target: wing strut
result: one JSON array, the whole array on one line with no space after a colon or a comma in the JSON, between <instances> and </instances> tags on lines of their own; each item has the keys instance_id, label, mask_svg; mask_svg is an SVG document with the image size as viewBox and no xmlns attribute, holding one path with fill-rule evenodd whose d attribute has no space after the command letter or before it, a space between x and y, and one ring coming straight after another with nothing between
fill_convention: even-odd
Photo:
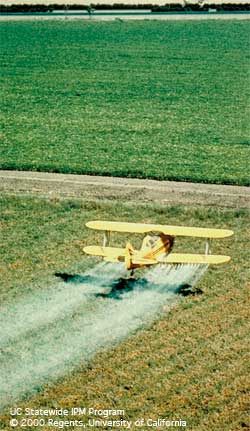
<instances>
[{"instance_id":1,"label":"wing strut","mask_svg":"<svg viewBox=\"0 0 250 431\"><path fill-rule=\"evenodd\" d=\"M110 240L110 231L105 231L104 234L103 243L103 247L109 246Z\"/></svg>"},{"instance_id":2,"label":"wing strut","mask_svg":"<svg viewBox=\"0 0 250 431\"><path fill-rule=\"evenodd\" d=\"M205 246L205 255L207 255L211 254L211 240L209 237L206 241Z\"/></svg>"}]
</instances>

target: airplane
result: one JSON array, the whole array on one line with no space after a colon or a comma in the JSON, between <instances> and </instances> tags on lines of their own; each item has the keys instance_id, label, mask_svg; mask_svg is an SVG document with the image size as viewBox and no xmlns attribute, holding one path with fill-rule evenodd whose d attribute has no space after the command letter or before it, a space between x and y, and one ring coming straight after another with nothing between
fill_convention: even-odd
<instances>
[{"instance_id":1,"label":"airplane","mask_svg":"<svg viewBox=\"0 0 250 431\"><path fill-rule=\"evenodd\" d=\"M88 255L103 257L104 260L110 262L125 262L127 270L133 270L137 268L159 264L222 264L230 261L230 256L218 255L214 255L210 254L210 243L211 239L219 239L229 237L233 235L233 231L224 229L198 228L194 227L174 226L150 224L103 221L90 221L85 224L89 228L104 231L104 240L102 246L87 246L82 249ZM205 254L195 254L173 253L174 240L176 236L182 236L206 238ZM110 235L112 231L116 232L139 233L144 234L140 250L136 250L129 241L124 248L110 247Z\"/></svg>"}]
</instances>

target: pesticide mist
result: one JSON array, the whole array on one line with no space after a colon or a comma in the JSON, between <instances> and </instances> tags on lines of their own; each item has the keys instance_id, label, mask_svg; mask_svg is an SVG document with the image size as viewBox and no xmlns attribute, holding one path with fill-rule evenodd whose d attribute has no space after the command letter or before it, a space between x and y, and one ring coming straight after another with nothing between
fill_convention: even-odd
<instances>
[{"instance_id":1,"label":"pesticide mist","mask_svg":"<svg viewBox=\"0 0 250 431\"><path fill-rule=\"evenodd\" d=\"M142 277L136 280L124 281L126 271L123 264L102 263L83 274L55 279L55 284L28 295L11 305L6 306L1 309L0 323L2 330L0 337L0 408L7 406L22 397L33 393L45 383L50 382L70 371L79 364L89 360L103 348L108 348L116 344L132 333L150 323L165 308L170 307L178 301L180 289L186 286L194 286L206 270L207 265L180 265L176 266L160 265L146 271Z\"/></svg>"}]
</instances>

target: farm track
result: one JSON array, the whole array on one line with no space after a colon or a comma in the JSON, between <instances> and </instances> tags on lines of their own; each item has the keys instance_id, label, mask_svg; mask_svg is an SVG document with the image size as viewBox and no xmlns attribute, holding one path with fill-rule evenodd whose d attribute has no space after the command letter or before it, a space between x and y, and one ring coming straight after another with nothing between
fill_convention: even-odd
<instances>
[{"instance_id":1,"label":"farm track","mask_svg":"<svg viewBox=\"0 0 250 431\"><path fill-rule=\"evenodd\" d=\"M108 21L121 20L119 21L138 20L150 20L173 21L178 21L183 20L185 21L196 20L250 20L250 13L186 13L188 14L180 13L167 14L145 13L136 13L132 14L124 13L111 14L107 13L102 14L97 12L89 18L89 14L84 14L78 15L73 13L51 14L22 14L18 15L12 14L4 14L0 15L0 22L9 21L18 21L55 20L75 20Z\"/></svg>"},{"instance_id":2,"label":"farm track","mask_svg":"<svg viewBox=\"0 0 250 431\"><path fill-rule=\"evenodd\" d=\"M119 200L123 202L137 203L157 203L165 205L171 204L200 205L234 208L250 208L250 188L241 186L217 185L209 184L166 181L100 176L78 175L68 174L48 173L25 171L8 171L2 170L0 173L0 193L9 194L39 196L49 198L69 199L104 200Z\"/></svg>"}]
</instances>

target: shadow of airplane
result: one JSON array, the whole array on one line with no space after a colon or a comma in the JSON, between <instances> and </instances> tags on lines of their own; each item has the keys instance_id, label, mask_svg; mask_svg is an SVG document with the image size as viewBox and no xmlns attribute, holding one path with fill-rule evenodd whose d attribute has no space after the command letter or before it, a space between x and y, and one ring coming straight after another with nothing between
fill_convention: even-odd
<instances>
[{"instance_id":1,"label":"shadow of airplane","mask_svg":"<svg viewBox=\"0 0 250 431\"><path fill-rule=\"evenodd\" d=\"M112 282L111 289L107 292L96 293L94 296L98 298L110 299L114 299L121 300L123 295L134 290L135 288L144 289L148 287L152 287L152 285L147 279L143 278L138 278L132 277L126 278L120 277L122 278L117 279ZM55 273L54 275L62 280L67 283L93 283L96 281L97 277L90 275L85 275L62 273ZM182 296L196 295L204 293L201 289L197 288L193 288L193 286L187 283L183 283L175 289L176 293ZM98 281L100 278L98 275Z\"/></svg>"},{"instance_id":2,"label":"shadow of airplane","mask_svg":"<svg viewBox=\"0 0 250 431\"><path fill-rule=\"evenodd\" d=\"M90 275L69 274L67 273L54 273L54 277L55 276L62 279L64 282L69 283L80 283L89 282L93 282L95 281L97 277Z\"/></svg>"},{"instance_id":3,"label":"shadow of airplane","mask_svg":"<svg viewBox=\"0 0 250 431\"><path fill-rule=\"evenodd\" d=\"M121 300L124 294L134 290L136 288L143 288L147 287L148 283L147 279L141 278L137 278L139 279L132 277L128 278L120 278L116 280L112 283L111 289L109 292L105 293L99 293L95 294L96 297L110 299L116 299Z\"/></svg>"}]
</instances>

